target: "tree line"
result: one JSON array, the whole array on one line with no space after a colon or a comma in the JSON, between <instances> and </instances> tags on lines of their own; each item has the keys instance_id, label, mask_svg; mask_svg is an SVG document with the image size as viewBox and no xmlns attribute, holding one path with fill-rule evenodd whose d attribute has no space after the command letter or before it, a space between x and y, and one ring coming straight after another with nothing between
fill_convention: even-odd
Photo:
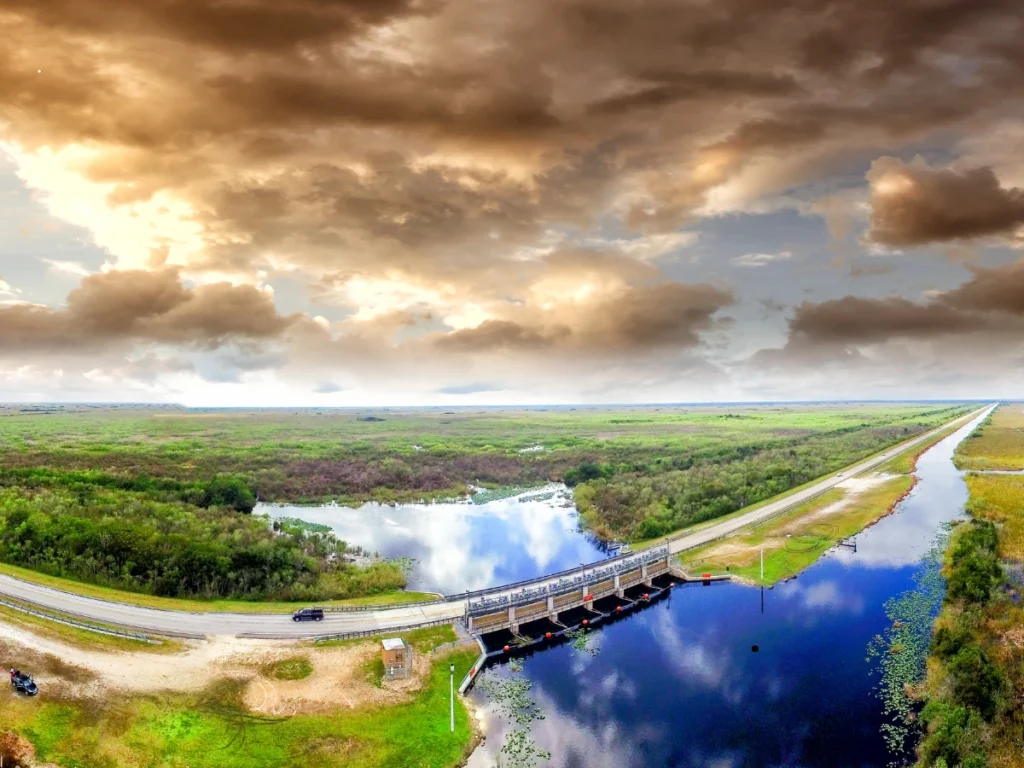
<instances>
[{"instance_id":1,"label":"tree line","mask_svg":"<svg viewBox=\"0 0 1024 768\"><path fill-rule=\"evenodd\" d=\"M191 503L195 488L178 489L153 481L150 493L109 486L103 481L91 484L78 477L64 485L44 473L32 485L23 474L13 486L9 472L0 476L0 560L50 574L117 588L170 597L302 600L321 600L371 594L402 587L406 583L402 569L384 562L362 569L325 556L345 546L333 536L294 529L273 532L264 518L243 513L249 498L239 480L210 481Z\"/></svg>"}]
</instances>

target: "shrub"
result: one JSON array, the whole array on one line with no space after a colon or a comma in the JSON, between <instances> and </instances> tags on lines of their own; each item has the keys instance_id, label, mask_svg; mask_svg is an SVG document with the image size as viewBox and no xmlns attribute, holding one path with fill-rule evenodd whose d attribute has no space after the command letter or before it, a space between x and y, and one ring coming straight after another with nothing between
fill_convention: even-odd
<instances>
[{"instance_id":1,"label":"shrub","mask_svg":"<svg viewBox=\"0 0 1024 768\"><path fill-rule=\"evenodd\" d=\"M991 721L997 712L1005 683L1001 672L985 655L980 648L974 645L960 649L949 663L948 670L953 679L953 697L955 702L977 710L986 721Z\"/></svg>"},{"instance_id":2,"label":"shrub","mask_svg":"<svg viewBox=\"0 0 1024 768\"><path fill-rule=\"evenodd\" d=\"M932 640L930 653L944 660L951 658L972 641L969 634L956 627L951 628L943 627L937 630Z\"/></svg>"},{"instance_id":3,"label":"shrub","mask_svg":"<svg viewBox=\"0 0 1024 768\"><path fill-rule=\"evenodd\" d=\"M981 605L989 601L992 591L1002 578L1002 570L994 555L973 553L965 556L954 566L948 580L949 597L962 599L967 602Z\"/></svg>"},{"instance_id":4,"label":"shrub","mask_svg":"<svg viewBox=\"0 0 1024 768\"><path fill-rule=\"evenodd\" d=\"M204 506L209 507L213 506L228 507L244 513L251 513L256 503L255 495L241 478L230 476L218 475L208 484L204 497Z\"/></svg>"},{"instance_id":5,"label":"shrub","mask_svg":"<svg viewBox=\"0 0 1024 768\"><path fill-rule=\"evenodd\" d=\"M980 753L980 734L981 720L978 713L965 707L934 699L927 704L920 715L929 728L929 733L921 744L920 751L923 764L935 768L944 764L948 766L964 766L967 760L976 760ZM974 768L978 768L979 763L973 762Z\"/></svg>"}]
</instances>

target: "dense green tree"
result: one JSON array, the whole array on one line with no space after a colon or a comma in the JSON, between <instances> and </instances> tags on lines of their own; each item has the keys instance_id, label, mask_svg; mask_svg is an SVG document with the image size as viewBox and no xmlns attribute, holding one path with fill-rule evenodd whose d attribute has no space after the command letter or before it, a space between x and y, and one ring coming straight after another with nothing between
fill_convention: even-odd
<instances>
[{"instance_id":1,"label":"dense green tree","mask_svg":"<svg viewBox=\"0 0 1024 768\"><path fill-rule=\"evenodd\" d=\"M976 710L986 721L990 721L996 713L1001 700L1004 683L1004 679L998 668L991 662L978 646L972 645L960 649L949 663L948 670L953 680L953 699L958 703Z\"/></svg>"},{"instance_id":2,"label":"dense green tree","mask_svg":"<svg viewBox=\"0 0 1024 768\"><path fill-rule=\"evenodd\" d=\"M256 498L243 479L234 476L218 475L207 485L204 497L204 506L213 506L230 507L240 512L251 513L256 504Z\"/></svg>"}]
</instances>

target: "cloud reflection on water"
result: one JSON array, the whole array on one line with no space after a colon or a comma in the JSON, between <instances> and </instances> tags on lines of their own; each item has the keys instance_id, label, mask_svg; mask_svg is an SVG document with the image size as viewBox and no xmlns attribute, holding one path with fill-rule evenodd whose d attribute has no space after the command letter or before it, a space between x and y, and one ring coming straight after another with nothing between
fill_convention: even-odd
<instances>
[{"instance_id":1,"label":"cloud reflection on water","mask_svg":"<svg viewBox=\"0 0 1024 768\"><path fill-rule=\"evenodd\" d=\"M297 507L261 505L257 509L277 517L292 517L328 526L344 541L387 557L409 557L418 560L409 587L452 593L473 590L537 576L601 559L605 556L586 535L577 530L576 509L557 496L547 500L512 498L476 505L464 502L384 505L371 502L354 509L335 505Z\"/></svg>"}]
</instances>

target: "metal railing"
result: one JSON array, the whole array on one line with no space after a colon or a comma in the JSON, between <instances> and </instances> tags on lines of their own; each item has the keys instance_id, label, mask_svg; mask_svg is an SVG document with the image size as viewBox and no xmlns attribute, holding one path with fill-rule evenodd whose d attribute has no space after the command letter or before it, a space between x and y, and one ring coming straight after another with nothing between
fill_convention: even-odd
<instances>
[{"instance_id":1,"label":"metal railing","mask_svg":"<svg viewBox=\"0 0 1024 768\"><path fill-rule=\"evenodd\" d=\"M321 642L333 640L346 640L367 637L376 637L388 634L398 634L432 626L452 625L457 619L449 618L397 627L388 627L334 634L316 636L313 642Z\"/></svg>"},{"instance_id":2,"label":"metal railing","mask_svg":"<svg viewBox=\"0 0 1024 768\"><path fill-rule=\"evenodd\" d=\"M85 622L81 622L70 618L49 614L26 606L0 599L0 605L50 621L87 630L96 633L126 638L149 643L156 643L150 636L126 631L111 627L103 627Z\"/></svg>"},{"instance_id":3,"label":"metal railing","mask_svg":"<svg viewBox=\"0 0 1024 768\"><path fill-rule=\"evenodd\" d=\"M312 606L325 612L336 613L363 612L377 611L409 607L417 607L431 605L449 601L449 598L442 596L435 600L431 600L399 603L381 604L371 604L351 606Z\"/></svg>"},{"instance_id":4,"label":"metal railing","mask_svg":"<svg viewBox=\"0 0 1024 768\"><path fill-rule=\"evenodd\" d=\"M552 583L552 579L560 574L556 574L525 582L542 585L532 589L527 588L515 593L502 595L492 599L482 599L475 602L470 601L467 606L468 615L475 615L533 602L541 598L560 596L589 584L598 582L635 569L649 562L669 557L669 547L665 545L638 553L633 553L589 566L572 569L561 573L572 575L571 579L563 576Z\"/></svg>"}]
</instances>

